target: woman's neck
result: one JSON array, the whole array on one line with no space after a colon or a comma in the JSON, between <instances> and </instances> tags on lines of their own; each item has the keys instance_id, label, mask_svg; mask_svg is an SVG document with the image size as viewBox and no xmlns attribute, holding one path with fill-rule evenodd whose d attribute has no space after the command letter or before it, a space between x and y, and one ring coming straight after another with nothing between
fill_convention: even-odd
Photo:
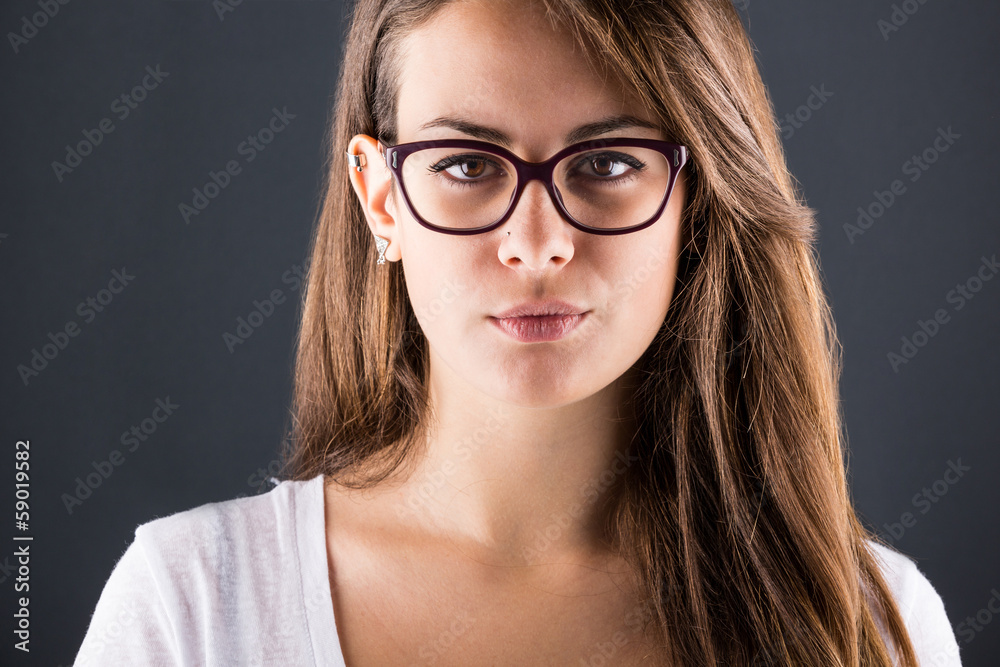
<instances>
[{"instance_id":1,"label":"woman's neck","mask_svg":"<svg viewBox=\"0 0 1000 667\"><path fill-rule=\"evenodd\" d=\"M432 366L429 385L430 415L422 440L424 446L405 481L391 495L394 512L430 532L459 541L494 562L512 565L528 565L574 558L590 558L609 550L603 528L608 497L635 459L628 451L636 426L631 400L635 375L632 371L605 388L579 401L552 408L523 407L498 401L467 385L442 362Z\"/></svg>"}]
</instances>

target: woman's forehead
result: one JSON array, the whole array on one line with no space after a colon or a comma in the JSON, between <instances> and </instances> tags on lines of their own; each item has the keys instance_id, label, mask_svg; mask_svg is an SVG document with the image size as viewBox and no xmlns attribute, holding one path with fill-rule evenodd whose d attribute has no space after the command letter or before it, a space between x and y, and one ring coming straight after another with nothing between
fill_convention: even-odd
<instances>
[{"instance_id":1,"label":"woman's forehead","mask_svg":"<svg viewBox=\"0 0 1000 667\"><path fill-rule=\"evenodd\" d=\"M412 138L420 127L440 117L458 117L489 127L505 127L509 134L526 139L544 137L560 138L579 125L610 116L626 114L653 122L650 112L634 101L616 78L600 74L568 33L555 31L548 23L531 14L515 14L506 21L496 21L496 9L486 3L470 2L445 6L432 20L406 37L399 52L398 124L400 137ZM455 135L446 128L420 131L420 139Z\"/></svg>"}]
</instances>

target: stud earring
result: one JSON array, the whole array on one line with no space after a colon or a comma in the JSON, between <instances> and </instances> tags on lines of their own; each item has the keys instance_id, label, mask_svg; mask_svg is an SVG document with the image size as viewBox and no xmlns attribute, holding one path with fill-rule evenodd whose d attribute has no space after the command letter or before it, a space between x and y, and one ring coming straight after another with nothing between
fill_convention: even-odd
<instances>
[{"instance_id":1,"label":"stud earring","mask_svg":"<svg viewBox=\"0 0 1000 667\"><path fill-rule=\"evenodd\" d=\"M385 264L385 251L389 243L388 240L385 239L376 235L375 237L376 241L377 248L379 253L377 261L378 264Z\"/></svg>"},{"instance_id":2,"label":"stud earring","mask_svg":"<svg viewBox=\"0 0 1000 667\"><path fill-rule=\"evenodd\" d=\"M366 164L365 156L362 154L355 155L350 153L349 151L345 151L346 156L347 155L350 165L355 167L358 172L362 172L363 168Z\"/></svg>"}]
</instances>

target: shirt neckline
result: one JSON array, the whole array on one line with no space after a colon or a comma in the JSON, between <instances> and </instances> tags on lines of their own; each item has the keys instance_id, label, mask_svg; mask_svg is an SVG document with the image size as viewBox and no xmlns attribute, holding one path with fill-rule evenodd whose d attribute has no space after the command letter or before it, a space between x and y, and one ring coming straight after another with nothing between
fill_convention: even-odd
<instances>
[{"instance_id":1,"label":"shirt neckline","mask_svg":"<svg viewBox=\"0 0 1000 667\"><path fill-rule=\"evenodd\" d=\"M294 513L293 527L297 549L301 601L304 607L308 634L311 642L314 661L317 666L346 667L334 615L326 534L324 477L322 473L312 479L292 484Z\"/></svg>"}]
</instances>

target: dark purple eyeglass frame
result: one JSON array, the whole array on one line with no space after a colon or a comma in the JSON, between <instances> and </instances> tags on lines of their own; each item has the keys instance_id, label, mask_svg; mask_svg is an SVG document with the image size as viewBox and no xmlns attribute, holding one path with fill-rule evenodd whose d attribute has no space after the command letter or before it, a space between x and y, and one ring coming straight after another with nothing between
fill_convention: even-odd
<instances>
[{"instance_id":1,"label":"dark purple eyeglass frame","mask_svg":"<svg viewBox=\"0 0 1000 667\"><path fill-rule=\"evenodd\" d=\"M475 140L454 139L413 142L387 146L379 139L378 146L387 165L399 184L407 209L420 224L429 229L446 234L465 235L485 233L498 227L508 220L516 206L527 183L532 180L541 180L560 214L568 223L584 232L602 235L616 235L638 231L651 225L659 218L668 201L678 174L690 158L688 150L684 145L649 139L611 138L586 141L567 146L543 162L534 163L525 161L505 148L492 143ZM632 146L654 150L662 153L672 167L663 200L657 210L648 220L630 227L615 229L594 228L583 224L573 218L566 209L553 181L553 175L556 164L570 154L580 151L614 147L616 146ZM402 176L402 167L407 157L417 151L431 148L453 148L477 150L493 153L505 158L515 167L517 178L516 186L506 211L498 220L486 226L469 229L456 229L437 226L422 218L413 206L408 196Z\"/></svg>"}]
</instances>

